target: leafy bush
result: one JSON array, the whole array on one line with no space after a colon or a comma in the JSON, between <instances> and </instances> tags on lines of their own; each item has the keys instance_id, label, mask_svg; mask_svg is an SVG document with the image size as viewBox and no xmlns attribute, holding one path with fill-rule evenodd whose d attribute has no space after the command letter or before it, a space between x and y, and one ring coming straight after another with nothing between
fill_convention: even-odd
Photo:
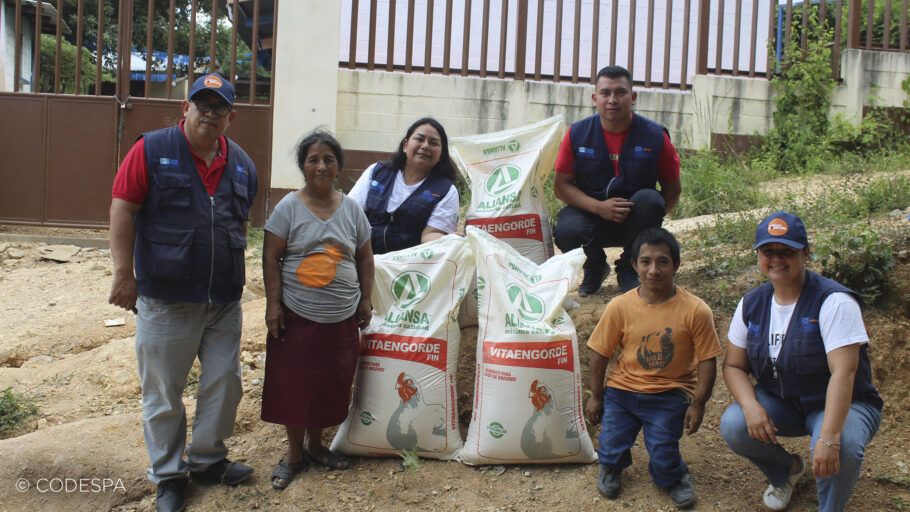
<instances>
[{"instance_id":1,"label":"leafy bush","mask_svg":"<svg viewBox=\"0 0 910 512\"><path fill-rule=\"evenodd\" d=\"M852 289L861 295L868 304L873 304L883 298L889 288L891 274L895 264L890 245L877 230L866 226L858 225L846 229L838 230L831 234L821 234L816 237L815 257L820 261L822 274Z\"/></svg>"},{"instance_id":2,"label":"leafy bush","mask_svg":"<svg viewBox=\"0 0 910 512\"><path fill-rule=\"evenodd\" d=\"M775 99L776 109L773 115L774 126L770 131L757 163L771 170L786 174L813 174L825 170L830 152L827 139L830 129L827 113L831 100L831 93L837 84L831 76L830 59L831 31L818 29L817 14L811 13L808 25L812 33L820 33L819 37L807 40L807 48L804 52L799 43L799 26L794 19L788 48L784 54L780 73L772 79L771 84L776 93Z\"/></svg>"},{"instance_id":3,"label":"leafy bush","mask_svg":"<svg viewBox=\"0 0 910 512\"><path fill-rule=\"evenodd\" d=\"M61 40L61 59L60 92L73 95L76 91L75 76L75 67L78 53L82 58L80 85L80 94L87 94L94 91L96 72L95 58L91 51L86 48L78 48L66 40ZM40 92L53 92L55 79L56 57L56 37L46 34L41 34L41 41L40 80L38 86ZM115 82L115 75L109 70L103 68L101 78L102 82Z\"/></svg>"},{"instance_id":4,"label":"leafy bush","mask_svg":"<svg viewBox=\"0 0 910 512\"><path fill-rule=\"evenodd\" d=\"M29 418L37 413L37 407L31 399L13 391L10 386L0 392L0 438L10 437L14 435L24 428L25 423Z\"/></svg>"}]
</instances>

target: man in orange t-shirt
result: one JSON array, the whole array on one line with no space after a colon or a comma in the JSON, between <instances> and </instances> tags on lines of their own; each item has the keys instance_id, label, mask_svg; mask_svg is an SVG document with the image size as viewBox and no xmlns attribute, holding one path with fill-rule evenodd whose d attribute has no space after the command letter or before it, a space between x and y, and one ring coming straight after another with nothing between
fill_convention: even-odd
<instances>
[{"instance_id":1,"label":"man in orange t-shirt","mask_svg":"<svg viewBox=\"0 0 910 512\"><path fill-rule=\"evenodd\" d=\"M674 276L680 265L679 246L673 235L663 229L648 229L638 236L632 247L632 264L642 282L641 286L611 300L587 343L591 349L589 386L593 394L587 401L586 412L592 424L602 422L598 452L600 468L597 484L598 490L609 499L616 498L621 490L621 471L632 464L630 449L641 429L650 458L649 472L657 485L667 490L673 502L680 508L691 506L696 498L689 471L679 453L679 442L684 430L689 434L696 432L702 422L706 402L710 398L716 375L716 357L721 351L710 308L704 301L674 284ZM619 352L615 366L604 384L607 362L618 348Z\"/></svg>"}]
</instances>

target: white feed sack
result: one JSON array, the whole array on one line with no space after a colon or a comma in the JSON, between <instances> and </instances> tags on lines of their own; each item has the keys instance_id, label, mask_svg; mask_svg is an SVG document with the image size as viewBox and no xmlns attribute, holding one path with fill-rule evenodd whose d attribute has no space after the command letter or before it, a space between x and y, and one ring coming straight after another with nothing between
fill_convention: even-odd
<instances>
[{"instance_id":1,"label":"white feed sack","mask_svg":"<svg viewBox=\"0 0 910 512\"><path fill-rule=\"evenodd\" d=\"M473 253L465 237L450 235L412 248L376 256L372 301L374 312L371 323L363 333L363 344L356 374L353 399L348 416L339 429L330 448L351 455L394 455L403 450L416 450L421 457L447 459L453 458L462 445L457 419L457 396L455 388L460 334L457 318L458 309L473 276Z\"/></svg>"},{"instance_id":2,"label":"white feed sack","mask_svg":"<svg viewBox=\"0 0 910 512\"><path fill-rule=\"evenodd\" d=\"M541 265L536 265L507 245L478 229L468 228L467 237L475 252L479 298L479 320L474 404L467 438L458 459L468 464L593 462L596 456L583 417L582 388L576 331L570 316L563 308L563 299L574 284L585 260L581 248L549 259Z\"/></svg>"},{"instance_id":3,"label":"white feed sack","mask_svg":"<svg viewBox=\"0 0 910 512\"><path fill-rule=\"evenodd\" d=\"M543 187L554 167L562 137L566 129L563 116L559 115L527 126L493 133L453 138L449 141L450 153L459 170L471 186L471 201L465 216L467 226L475 226L506 242L531 261L540 264L553 255L553 240ZM462 308L459 321L462 327L477 324L473 289Z\"/></svg>"}]
</instances>

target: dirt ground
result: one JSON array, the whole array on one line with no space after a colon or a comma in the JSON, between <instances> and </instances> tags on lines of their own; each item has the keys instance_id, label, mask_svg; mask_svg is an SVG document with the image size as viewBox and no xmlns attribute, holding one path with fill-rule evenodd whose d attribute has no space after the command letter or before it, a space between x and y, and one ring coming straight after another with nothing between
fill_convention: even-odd
<instances>
[{"instance_id":1,"label":"dirt ground","mask_svg":"<svg viewBox=\"0 0 910 512\"><path fill-rule=\"evenodd\" d=\"M133 345L134 317L107 303L112 267L109 250L91 248L69 249L71 262L58 262L41 257L50 250L41 241L0 241L0 390L8 388L35 397L41 410L20 436L0 440L0 511L154 511L154 486L144 477L148 462L141 429L140 391ZM244 396L238 412L234 435L228 442L232 458L254 466L253 479L235 488L190 486L189 510L216 512L231 510L629 510L634 511L675 510L669 498L651 482L641 437L633 450L634 463L625 473L621 498L611 502L600 497L594 485L597 464L493 466L470 467L457 462L423 461L417 472L404 472L400 458L355 458L349 471L331 472L313 467L280 493L268 484L271 471L284 452L283 428L259 420L265 345L264 306L260 266L250 252L249 285L244 295L243 366ZM854 510L906 510L910 503L910 389L906 384L910 371L910 305L886 311L872 310L866 314L875 380L886 402L882 426L867 451L866 464L849 507ZM719 376L701 431L681 441L683 457L691 469L699 498L695 510L737 511L758 510L765 480L748 462L729 451L718 431L719 416L732 399ZM458 388L462 434L466 432L473 392L476 327L462 330ZM611 274L603 291L585 299L571 294L582 306L571 312L582 346L609 300L620 292ZM0 236L35 235L106 238L106 231L44 229L0 226ZM795 492L790 510L818 510L814 482L807 477ZM905 260L896 269L896 280L904 282L900 295L910 294L910 263ZM722 345L732 311L714 311ZM746 291L759 276L751 270L729 284ZM787 447L808 456L808 441L804 438L784 441ZM190 420L195 406L192 383L184 397ZM580 349L583 368L587 369L587 348ZM906 226L906 215L888 221ZM123 325L106 327L108 319ZM589 425L595 437L600 428Z\"/></svg>"}]
</instances>

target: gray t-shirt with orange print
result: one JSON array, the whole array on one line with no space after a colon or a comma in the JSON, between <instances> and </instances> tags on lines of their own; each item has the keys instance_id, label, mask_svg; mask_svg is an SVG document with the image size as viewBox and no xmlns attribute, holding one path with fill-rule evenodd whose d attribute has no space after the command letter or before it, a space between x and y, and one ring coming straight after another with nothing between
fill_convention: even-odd
<instances>
[{"instance_id":1,"label":"gray t-shirt with orange print","mask_svg":"<svg viewBox=\"0 0 910 512\"><path fill-rule=\"evenodd\" d=\"M338 209L327 221L323 221L311 212L292 192L288 194L277 204L264 229L285 240L287 245L281 261L282 293L283 303L295 313L310 320L323 323L339 322L353 316L361 295L354 257L357 249L370 240L370 225L364 212L354 200L345 195Z\"/></svg>"}]
</instances>

